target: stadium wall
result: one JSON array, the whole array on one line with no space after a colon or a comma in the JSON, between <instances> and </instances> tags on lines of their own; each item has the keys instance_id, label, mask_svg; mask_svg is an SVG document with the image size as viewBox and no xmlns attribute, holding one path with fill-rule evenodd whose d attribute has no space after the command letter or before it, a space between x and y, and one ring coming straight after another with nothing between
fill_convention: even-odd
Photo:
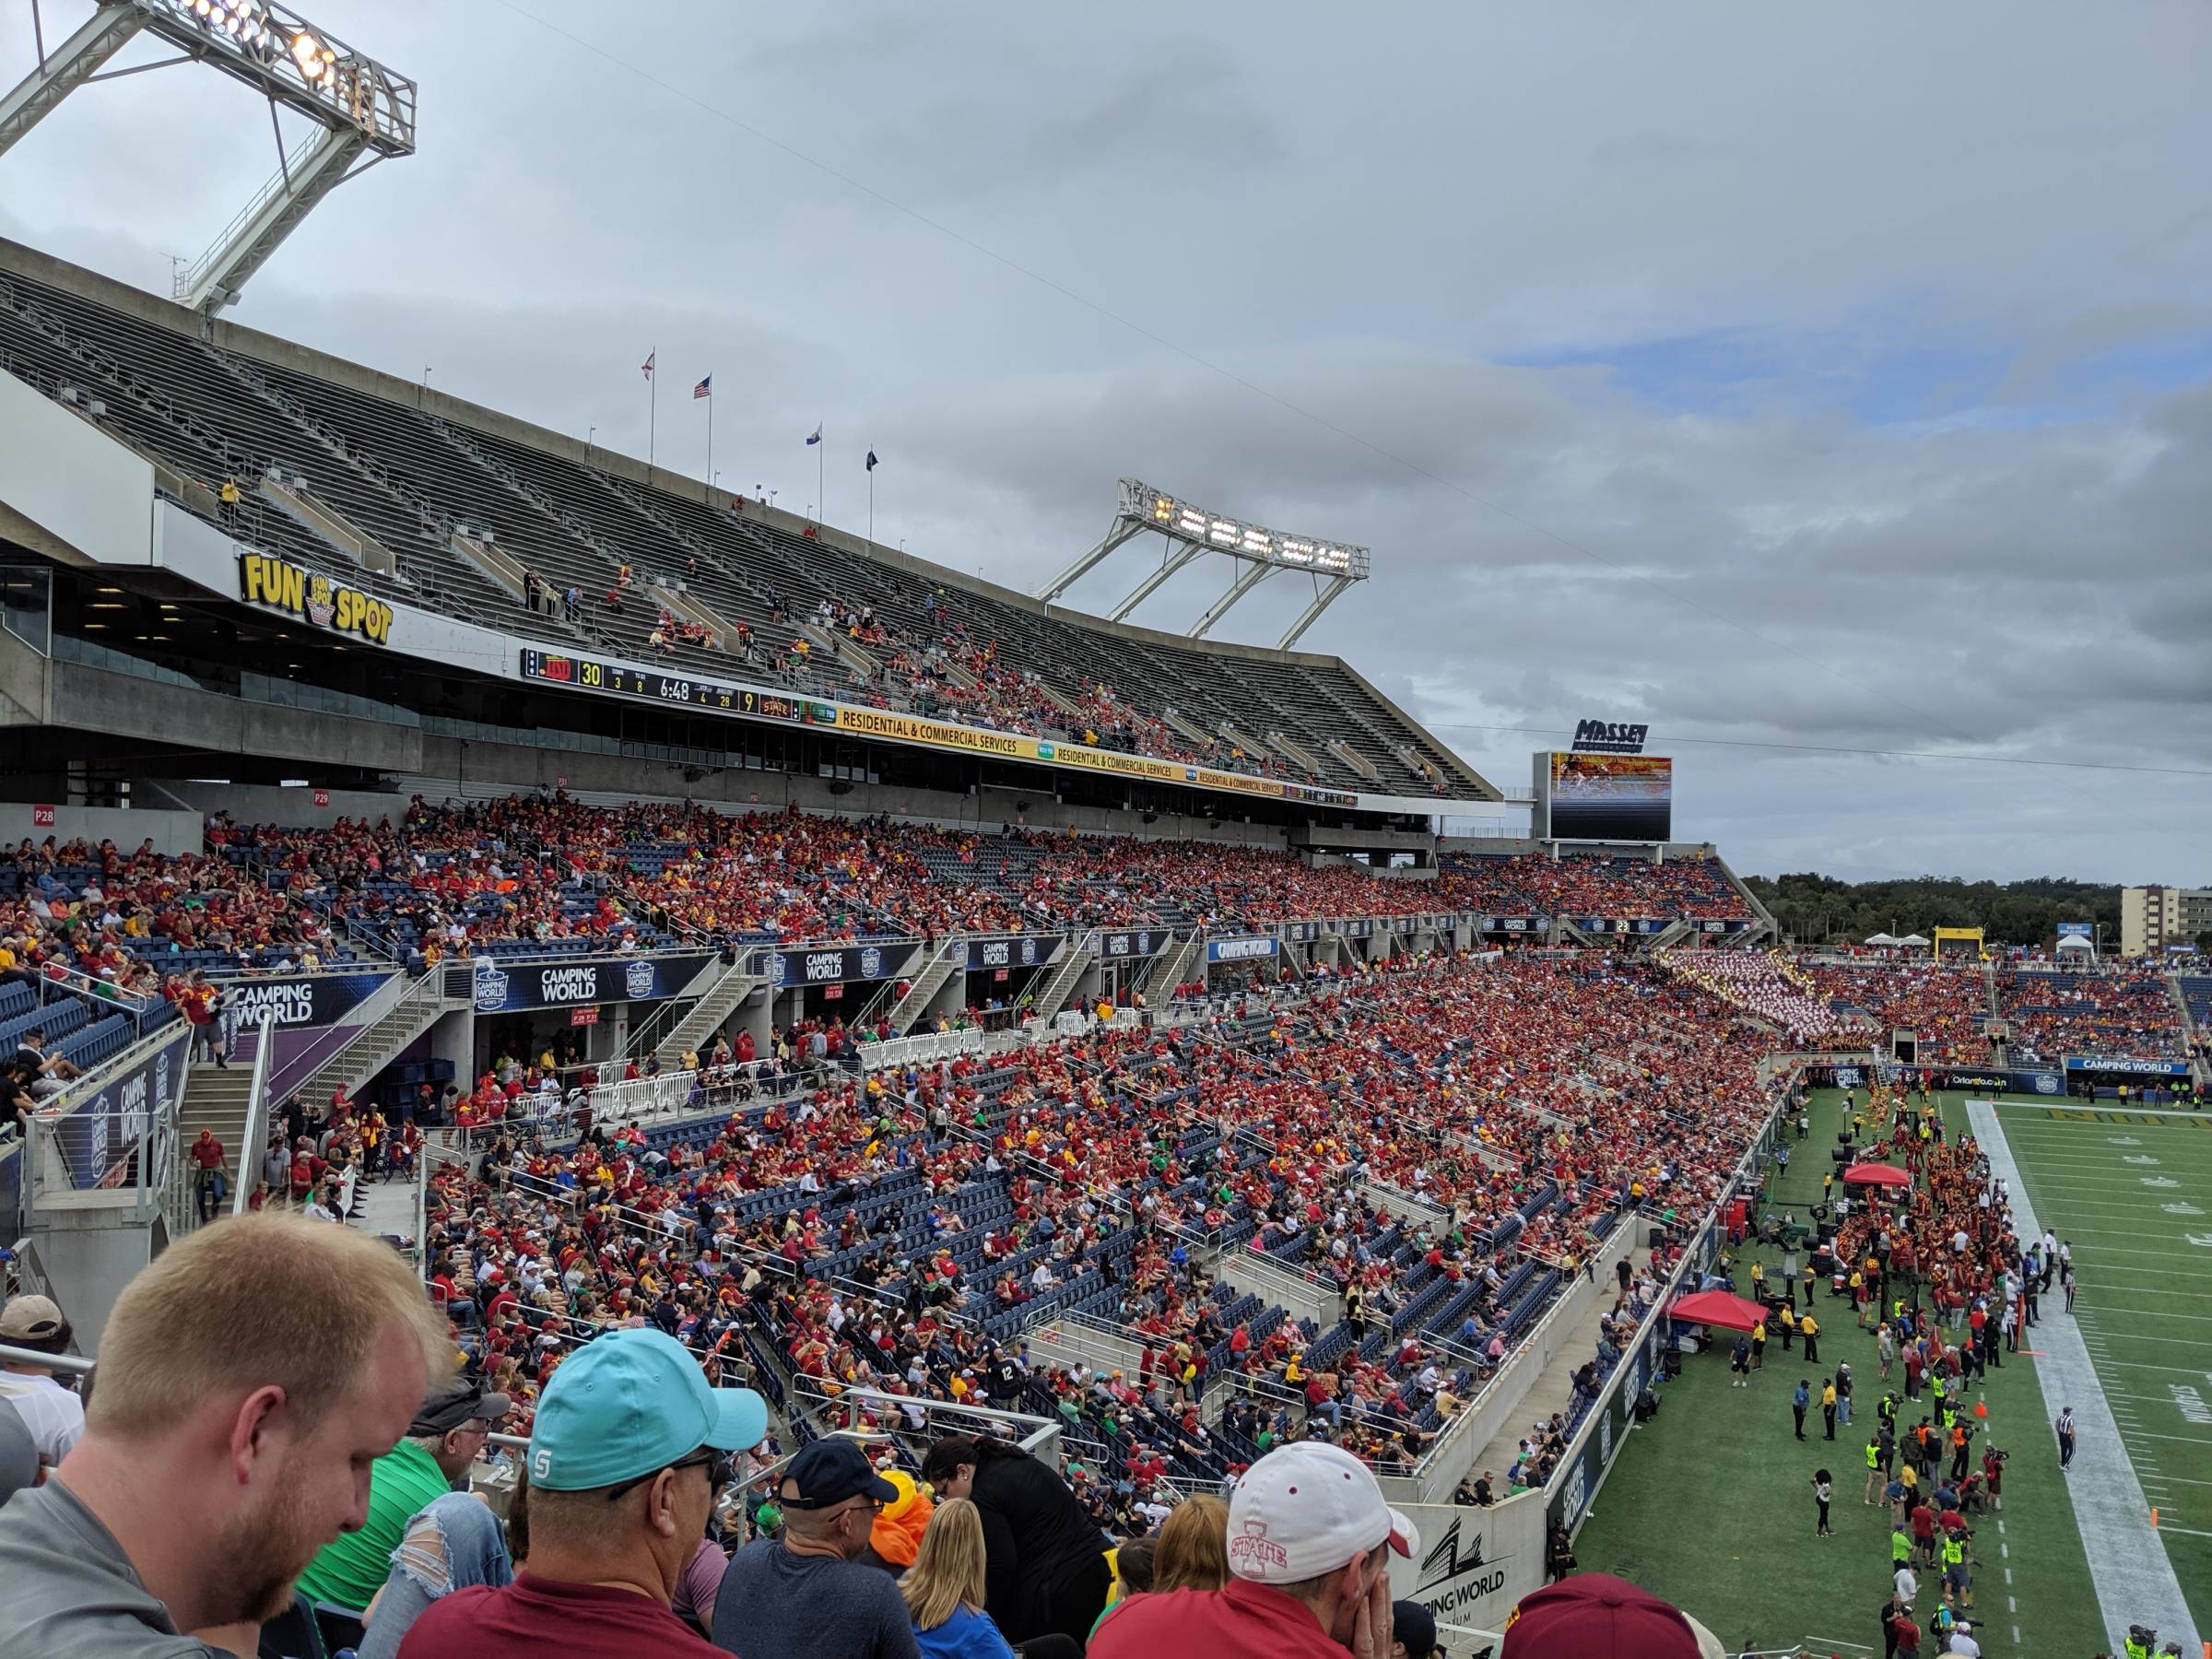
<instances>
[{"instance_id":1,"label":"stadium wall","mask_svg":"<svg viewBox=\"0 0 2212 1659\"><path fill-rule=\"evenodd\" d=\"M128 854L143 841L151 838L157 852L168 856L205 852L202 814L188 810L93 807L53 804L52 825L35 824L33 804L0 803L0 839L11 845L26 837L38 841L51 835L65 842L80 838L95 842L111 838Z\"/></svg>"},{"instance_id":2,"label":"stadium wall","mask_svg":"<svg viewBox=\"0 0 2212 1659\"><path fill-rule=\"evenodd\" d=\"M25 546L63 562L146 566L152 561L153 466L67 408L11 374L0 374L0 528Z\"/></svg>"}]
</instances>

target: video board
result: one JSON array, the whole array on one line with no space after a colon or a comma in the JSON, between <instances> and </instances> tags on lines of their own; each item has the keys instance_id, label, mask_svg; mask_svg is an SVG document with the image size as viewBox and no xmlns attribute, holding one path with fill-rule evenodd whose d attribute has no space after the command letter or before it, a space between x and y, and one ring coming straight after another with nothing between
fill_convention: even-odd
<instances>
[{"instance_id":1,"label":"video board","mask_svg":"<svg viewBox=\"0 0 2212 1659\"><path fill-rule=\"evenodd\" d=\"M1550 751L1537 754L1535 770L1539 806L1537 834L1551 840L1604 841L1665 841L1672 839L1672 762L1669 757Z\"/></svg>"}]
</instances>

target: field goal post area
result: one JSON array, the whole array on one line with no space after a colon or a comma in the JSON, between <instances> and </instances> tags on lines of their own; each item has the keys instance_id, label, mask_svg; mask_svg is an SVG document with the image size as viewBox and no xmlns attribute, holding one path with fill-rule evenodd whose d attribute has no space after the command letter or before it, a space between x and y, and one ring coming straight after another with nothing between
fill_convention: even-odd
<instances>
[{"instance_id":1,"label":"field goal post area","mask_svg":"<svg viewBox=\"0 0 2212 1659\"><path fill-rule=\"evenodd\" d=\"M1933 954L1937 961L1964 958L1983 961L1990 959L1983 928L1937 927L1933 930ZM1954 947L1947 951L1947 946Z\"/></svg>"}]
</instances>

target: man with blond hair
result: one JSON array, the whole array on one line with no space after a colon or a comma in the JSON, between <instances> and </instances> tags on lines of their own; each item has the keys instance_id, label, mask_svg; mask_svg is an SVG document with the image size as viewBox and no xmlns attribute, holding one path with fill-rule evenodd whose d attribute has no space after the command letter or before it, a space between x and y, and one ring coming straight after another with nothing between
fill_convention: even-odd
<instances>
[{"instance_id":1,"label":"man with blond hair","mask_svg":"<svg viewBox=\"0 0 2212 1659\"><path fill-rule=\"evenodd\" d=\"M401 1440L430 1387L446 1381L453 1353L420 1285L396 1253L366 1234L265 1214L216 1222L169 1249L126 1286L105 1326L83 1436L45 1485L16 1496L0 1512L0 1573L7 1650L53 1659L202 1659L219 1651L183 1632L261 1623L289 1607L294 1580L325 1541L365 1523L372 1465Z\"/></svg>"}]
</instances>

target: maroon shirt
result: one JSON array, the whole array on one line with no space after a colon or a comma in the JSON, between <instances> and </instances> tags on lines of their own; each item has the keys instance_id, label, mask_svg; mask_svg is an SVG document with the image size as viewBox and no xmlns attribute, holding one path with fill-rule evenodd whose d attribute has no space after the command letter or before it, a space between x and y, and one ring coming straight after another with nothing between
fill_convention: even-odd
<instances>
[{"instance_id":1,"label":"maroon shirt","mask_svg":"<svg viewBox=\"0 0 2212 1659\"><path fill-rule=\"evenodd\" d=\"M661 1604L627 1590L542 1579L525 1571L503 1588L473 1586L453 1592L431 1605L414 1623L401 1643L399 1659L603 1659L617 1653L627 1659L730 1659Z\"/></svg>"},{"instance_id":2,"label":"maroon shirt","mask_svg":"<svg viewBox=\"0 0 2212 1659\"><path fill-rule=\"evenodd\" d=\"M1087 1647L1087 1659L1155 1659L1159 1653L1204 1653L1210 1659L1348 1659L1348 1650L1330 1638L1305 1605L1280 1589L1233 1578L1218 1592L1189 1590L1142 1594L1127 1598L1095 1633ZM400 1659L417 1659L405 1650Z\"/></svg>"}]
</instances>

